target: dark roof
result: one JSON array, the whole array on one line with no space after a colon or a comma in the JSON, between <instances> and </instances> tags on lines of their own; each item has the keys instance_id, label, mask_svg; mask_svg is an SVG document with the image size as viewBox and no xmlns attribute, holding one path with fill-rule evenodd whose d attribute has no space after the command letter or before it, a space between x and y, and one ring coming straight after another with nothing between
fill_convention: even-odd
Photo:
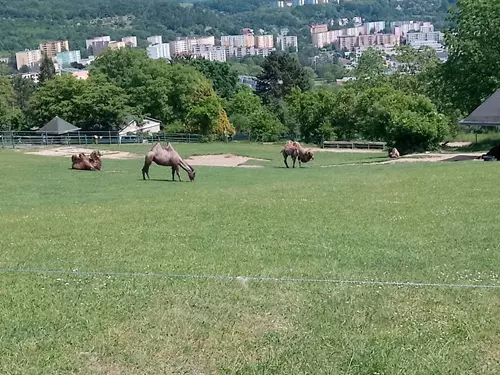
<instances>
[{"instance_id":1,"label":"dark roof","mask_svg":"<svg viewBox=\"0 0 500 375\"><path fill-rule=\"evenodd\" d=\"M500 126L500 90L498 90L473 111L468 117L458 123L461 125L466 126Z\"/></svg>"},{"instance_id":2,"label":"dark roof","mask_svg":"<svg viewBox=\"0 0 500 375\"><path fill-rule=\"evenodd\" d=\"M55 134L59 135L77 131L81 129L60 118L57 116L51 120L44 126L36 131L38 133L46 133Z\"/></svg>"}]
</instances>

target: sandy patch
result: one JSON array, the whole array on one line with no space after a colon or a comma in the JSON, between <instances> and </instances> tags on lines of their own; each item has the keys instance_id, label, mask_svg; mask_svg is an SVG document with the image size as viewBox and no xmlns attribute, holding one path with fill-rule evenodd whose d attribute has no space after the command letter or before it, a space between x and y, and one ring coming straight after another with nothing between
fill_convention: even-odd
<instances>
[{"instance_id":1,"label":"sandy patch","mask_svg":"<svg viewBox=\"0 0 500 375\"><path fill-rule=\"evenodd\" d=\"M242 165L250 160L267 161L263 159L260 159L248 157L240 156L232 154L223 154L219 155L208 155L192 156L184 160L188 163L194 166L206 166L229 167L235 167L256 168L263 167L256 165Z\"/></svg>"},{"instance_id":2,"label":"sandy patch","mask_svg":"<svg viewBox=\"0 0 500 375\"><path fill-rule=\"evenodd\" d=\"M315 147L317 148L310 148L311 151L316 152L325 152L346 153L386 153L386 151L381 149L359 149L353 148L355 149L347 148L319 148Z\"/></svg>"},{"instance_id":3,"label":"sandy patch","mask_svg":"<svg viewBox=\"0 0 500 375\"><path fill-rule=\"evenodd\" d=\"M390 159L382 162L352 163L329 165L321 166L324 167L349 166L370 165L377 165L390 164L403 163L426 162L448 162L459 161L474 160L481 161L478 157L484 153L473 153L451 154L427 153L417 154L405 155L398 159Z\"/></svg>"},{"instance_id":4,"label":"sandy patch","mask_svg":"<svg viewBox=\"0 0 500 375\"><path fill-rule=\"evenodd\" d=\"M28 154L43 156L56 156L69 157L75 154L84 153L88 155L95 149L85 148L80 148L68 146L64 147L59 147L47 149L43 149L38 151L25 152ZM128 152L118 151L100 150L103 159L133 159L142 158L143 156L135 154Z\"/></svg>"}]
</instances>

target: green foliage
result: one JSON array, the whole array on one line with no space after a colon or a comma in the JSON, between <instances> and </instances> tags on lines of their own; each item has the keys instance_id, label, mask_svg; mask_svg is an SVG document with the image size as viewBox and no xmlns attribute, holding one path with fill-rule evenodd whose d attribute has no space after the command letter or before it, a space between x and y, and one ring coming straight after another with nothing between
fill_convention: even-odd
<instances>
[{"instance_id":1,"label":"green foliage","mask_svg":"<svg viewBox=\"0 0 500 375\"><path fill-rule=\"evenodd\" d=\"M360 56L358 64L354 71L354 75L357 80L362 80L375 78L379 77L388 70L385 62L385 58L383 54L379 51L373 48L369 48Z\"/></svg>"},{"instance_id":2,"label":"green foliage","mask_svg":"<svg viewBox=\"0 0 500 375\"><path fill-rule=\"evenodd\" d=\"M14 108L14 103L15 99L14 92L13 88L9 79L3 76L0 76L0 130L5 130L16 129L17 127L12 123L14 118L18 118L16 117L19 116L19 112Z\"/></svg>"},{"instance_id":3,"label":"green foliage","mask_svg":"<svg viewBox=\"0 0 500 375\"><path fill-rule=\"evenodd\" d=\"M262 65L263 72L257 76L257 93L267 102L276 99L284 99L294 88L298 88L304 91L309 90L312 86L312 81L309 74L298 62L293 56L287 53L279 52L273 52L265 59Z\"/></svg>"},{"instance_id":4,"label":"green foliage","mask_svg":"<svg viewBox=\"0 0 500 375\"><path fill-rule=\"evenodd\" d=\"M56 73L55 70L54 64L51 58L49 58L47 54L43 53L42 52L42 57L40 63L40 71L38 75L38 80L40 85L42 85L47 81L54 77Z\"/></svg>"},{"instance_id":5,"label":"green foliage","mask_svg":"<svg viewBox=\"0 0 500 375\"><path fill-rule=\"evenodd\" d=\"M234 94L238 81L238 73L232 68L230 64L223 62L204 60L206 59L194 59L188 63L198 70L208 79L212 82L215 92L222 98L229 98Z\"/></svg>"},{"instance_id":6,"label":"green foliage","mask_svg":"<svg viewBox=\"0 0 500 375\"><path fill-rule=\"evenodd\" d=\"M277 141L285 134L286 128L275 115L266 108L264 107L253 113L249 119L249 127L248 132L251 140L263 142L270 142Z\"/></svg>"},{"instance_id":7,"label":"green foliage","mask_svg":"<svg viewBox=\"0 0 500 375\"><path fill-rule=\"evenodd\" d=\"M124 90L111 84L102 82L95 82L91 79L87 80L79 80L69 75L62 75L48 81L40 88L36 92L30 101L26 112L31 125L42 126L56 115L80 127L84 130L112 130L117 128L122 122L124 116L131 113L131 109L126 105L128 98Z\"/></svg>"},{"instance_id":8,"label":"green foliage","mask_svg":"<svg viewBox=\"0 0 500 375\"><path fill-rule=\"evenodd\" d=\"M446 84L442 87L446 96L451 100L454 105L465 113L471 112L484 100L500 87L500 39L498 35L498 27L500 27L500 7L498 1L457 0L457 10L451 13L451 28L445 35L449 56L443 67L441 77Z\"/></svg>"},{"instance_id":9,"label":"green foliage","mask_svg":"<svg viewBox=\"0 0 500 375\"><path fill-rule=\"evenodd\" d=\"M15 98L15 102L16 106L22 110L26 108L29 100L36 90L36 85L32 80L28 78L23 78L20 74L13 77L12 81L14 92Z\"/></svg>"}]
</instances>

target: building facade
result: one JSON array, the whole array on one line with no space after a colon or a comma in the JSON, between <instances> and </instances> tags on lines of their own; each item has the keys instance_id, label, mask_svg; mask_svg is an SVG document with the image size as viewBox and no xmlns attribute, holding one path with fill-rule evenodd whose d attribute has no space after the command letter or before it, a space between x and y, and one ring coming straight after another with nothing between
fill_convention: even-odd
<instances>
[{"instance_id":1,"label":"building facade","mask_svg":"<svg viewBox=\"0 0 500 375\"><path fill-rule=\"evenodd\" d=\"M39 64L41 59L41 51L39 50L24 50L26 51L18 52L16 54L16 66L19 71L23 66L25 66L31 69L34 68L38 67Z\"/></svg>"},{"instance_id":2,"label":"building facade","mask_svg":"<svg viewBox=\"0 0 500 375\"><path fill-rule=\"evenodd\" d=\"M170 50L170 46L169 43L161 43L159 44L151 45L147 47L147 52L148 56L152 59L160 59L162 58L170 60L171 58Z\"/></svg>"},{"instance_id":3,"label":"building facade","mask_svg":"<svg viewBox=\"0 0 500 375\"><path fill-rule=\"evenodd\" d=\"M39 47L41 52L51 58L55 58L57 54L65 51L69 51L69 44L67 40L61 41L63 40L59 41L54 41L44 42L40 43Z\"/></svg>"},{"instance_id":4,"label":"building facade","mask_svg":"<svg viewBox=\"0 0 500 375\"><path fill-rule=\"evenodd\" d=\"M81 59L81 55L80 51L67 51L59 53L56 56L56 60L61 67L65 68L69 66L70 66L70 64L74 62L79 63Z\"/></svg>"},{"instance_id":5,"label":"building facade","mask_svg":"<svg viewBox=\"0 0 500 375\"><path fill-rule=\"evenodd\" d=\"M128 47L134 48L138 46L137 41L137 37L135 36L129 36L121 39L122 42Z\"/></svg>"}]
</instances>

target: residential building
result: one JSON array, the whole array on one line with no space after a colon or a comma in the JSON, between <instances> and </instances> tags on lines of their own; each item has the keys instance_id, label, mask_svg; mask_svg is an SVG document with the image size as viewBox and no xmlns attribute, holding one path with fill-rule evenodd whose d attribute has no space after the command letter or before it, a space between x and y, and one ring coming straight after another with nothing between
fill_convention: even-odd
<instances>
[{"instance_id":1,"label":"residential building","mask_svg":"<svg viewBox=\"0 0 500 375\"><path fill-rule=\"evenodd\" d=\"M162 38L162 36L151 36L147 38L147 41L150 46L151 45L159 44L163 43Z\"/></svg>"},{"instance_id":2,"label":"residential building","mask_svg":"<svg viewBox=\"0 0 500 375\"><path fill-rule=\"evenodd\" d=\"M273 4L274 7L280 8L284 8L285 6L285 1L275 1Z\"/></svg>"},{"instance_id":3,"label":"residential building","mask_svg":"<svg viewBox=\"0 0 500 375\"><path fill-rule=\"evenodd\" d=\"M126 45L125 44L123 41L110 41L108 44L108 48L110 49L114 49L114 50L118 49L125 48Z\"/></svg>"},{"instance_id":4,"label":"residential building","mask_svg":"<svg viewBox=\"0 0 500 375\"><path fill-rule=\"evenodd\" d=\"M305 0L293 0L292 3L293 6L301 6L305 4Z\"/></svg>"},{"instance_id":5,"label":"residential building","mask_svg":"<svg viewBox=\"0 0 500 375\"><path fill-rule=\"evenodd\" d=\"M375 44L378 45L384 45L391 46L398 45L400 40L393 34L375 34Z\"/></svg>"},{"instance_id":6,"label":"residential building","mask_svg":"<svg viewBox=\"0 0 500 375\"><path fill-rule=\"evenodd\" d=\"M310 31L311 34L322 33L327 32L328 30L328 25L326 24L316 24L311 26Z\"/></svg>"},{"instance_id":7,"label":"residential building","mask_svg":"<svg viewBox=\"0 0 500 375\"><path fill-rule=\"evenodd\" d=\"M215 61L224 62L227 60L226 55L226 48L221 46L217 46L205 44L201 44L191 47L191 54L197 58L202 58L211 61Z\"/></svg>"},{"instance_id":8,"label":"residential building","mask_svg":"<svg viewBox=\"0 0 500 375\"><path fill-rule=\"evenodd\" d=\"M70 74L74 77L80 80L84 80L88 79L89 75L89 72L85 70L81 70L72 68L64 68L66 69L61 69L61 74Z\"/></svg>"},{"instance_id":9,"label":"residential building","mask_svg":"<svg viewBox=\"0 0 500 375\"><path fill-rule=\"evenodd\" d=\"M8 64L9 62L9 57L0 57L0 63Z\"/></svg>"},{"instance_id":10,"label":"residential building","mask_svg":"<svg viewBox=\"0 0 500 375\"><path fill-rule=\"evenodd\" d=\"M213 36L202 36L204 37L199 37L195 38L196 40L196 44L201 45L210 45L214 46L215 44L215 37Z\"/></svg>"},{"instance_id":11,"label":"residential building","mask_svg":"<svg viewBox=\"0 0 500 375\"><path fill-rule=\"evenodd\" d=\"M247 35L249 34L245 35L235 35L221 36L221 45L225 47L250 47L254 46L255 42L255 39L253 35Z\"/></svg>"},{"instance_id":12,"label":"residential building","mask_svg":"<svg viewBox=\"0 0 500 375\"><path fill-rule=\"evenodd\" d=\"M40 43L40 51L43 53L41 54L45 53L48 57L53 58L55 58L57 54L61 52L68 51L69 49L69 44L67 40L62 41L62 40L58 41L54 41L44 42Z\"/></svg>"},{"instance_id":13,"label":"residential building","mask_svg":"<svg viewBox=\"0 0 500 375\"><path fill-rule=\"evenodd\" d=\"M263 49L269 49L274 48L274 40L273 35L259 35L255 36L255 41L254 45L256 48Z\"/></svg>"},{"instance_id":14,"label":"residential building","mask_svg":"<svg viewBox=\"0 0 500 375\"><path fill-rule=\"evenodd\" d=\"M386 22L384 21L379 21L375 22L369 22L365 23L366 28L365 33L368 34L374 33L378 33L382 31L386 28Z\"/></svg>"},{"instance_id":15,"label":"residential building","mask_svg":"<svg viewBox=\"0 0 500 375\"><path fill-rule=\"evenodd\" d=\"M257 84L257 78L252 76L239 75L238 78L239 78L239 82L243 84L247 84L252 87L253 90L256 90Z\"/></svg>"},{"instance_id":16,"label":"residential building","mask_svg":"<svg viewBox=\"0 0 500 375\"><path fill-rule=\"evenodd\" d=\"M342 50L347 49L345 50L350 51L354 49L358 44L358 37L356 36L339 36L336 42L336 46L338 50Z\"/></svg>"},{"instance_id":17,"label":"residential building","mask_svg":"<svg viewBox=\"0 0 500 375\"><path fill-rule=\"evenodd\" d=\"M100 40L92 43L90 48L89 49L93 54L93 55L97 56L99 54L103 51L106 50L111 42L111 41Z\"/></svg>"},{"instance_id":18,"label":"residential building","mask_svg":"<svg viewBox=\"0 0 500 375\"><path fill-rule=\"evenodd\" d=\"M95 59L96 58L92 55L90 56L89 57L85 59L82 59L78 62L81 64L85 66L87 66L91 64Z\"/></svg>"},{"instance_id":19,"label":"residential building","mask_svg":"<svg viewBox=\"0 0 500 375\"><path fill-rule=\"evenodd\" d=\"M134 48L138 46L137 41L137 37L135 36L129 36L121 39L122 42L128 47Z\"/></svg>"},{"instance_id":20,"label":"residential building","mask_svg":"<svg viewBox=\"0 0 500 375\"><path fill-rule=\"evenodd\" d=\"M258 49L253 46L249 47L240 47L231 46L225 47L226 53L226 58L230 58L232 57L237 58L241 58L247 56L260 56L265 57L275 50L273 49Z\"/></svg>"},{"instance_id":21,"label":"residential building","mask_svg":"<svg viewBox=\"0 0 500 375\"><path fill-rule=\"evenodd\" d=\"M159 120L148 117L144 117L140 124L134 116L127 116L124 120L124 122L121 128L118 132L119 139L121 140L121 137L128 135L134 135L138 133L145 133L152 134L160 132L161 128L161 121Z\"/></svg>"},{"instance_id":22,"label":"residential building","mask_svg":"<svg viewBox=\"0 0 500 375\"><path fill-rule=\"evenodd\" d=\"M283 51L285 51L291 49L295 51L295 52L298 51L298 41L297 36L291 36L282 34L277 37L277 46Z\"/></svg>"},{"instance_id":23,"label":"residential building","mask_svg":"<svg viewBox=\"0 0 500 375\"><path fill-rule=\"evenodd\" d=\"M23 66L26 66L31 69L36 67L38 66L41 59L41 51L39 50L24 50L26 51L18 52L16 54L16 66L19 71Z\"/></svg>"},{"instance_id":24,"label":"residential building","mask_svg":"<svg viewBox=\"0 0 500 375\"><path fill-rule=\"evenodd\" d=\"M80 51L66 51L64 52L58 53L56 56L56 60L61 67L64 68L70 66L70 64L74 62L79 63L81 59L81 55Z\"/></svg>"},{"instance_id":25,"label":"residential building","mask_svg":"<svg viewBox=\"0 0 500 375\"><path fill-rule=\"evenodd\" d=\"M159 44L151 45L147 47L147 52L148 56L152 59L160 59L162 58L170 60L171 58L170 50L170 46L169 43L161 43Z\"/></svg>"},{"instance_id":26,"label":"residential building","mask_svg":"<svg viewBox=\"0 0 500 375\"><path fill-rule=\"evenodd\" d=\"M91 39L87 39L86 42L86 47L87 49L91 49L94 43L101 42L109 42L111 41L110 36L99 36L101 37L96 37Z\"/></svg>"},{"instance_id":27,"label":"residential building","mask_svg":"<svg viewBox=\"0 0 500 375\"><path fill-rule=\"evenodd\" d=\"M432 32L410 32L406 34L406 39L409 44L410 44L415 41L429 41L441 43L444 39L444 35L442 32L438 31L434 31Z\"/></svg>"}]
</instances>

